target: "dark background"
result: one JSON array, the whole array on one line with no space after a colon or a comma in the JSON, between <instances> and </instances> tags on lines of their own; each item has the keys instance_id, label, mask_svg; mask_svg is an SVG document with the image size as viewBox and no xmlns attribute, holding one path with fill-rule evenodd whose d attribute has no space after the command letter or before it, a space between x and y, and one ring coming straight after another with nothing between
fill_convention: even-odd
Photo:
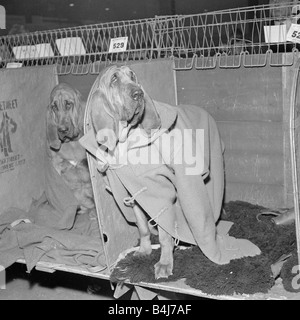
<instances>
[{"instance_id":1,"label":"dark background","mask_svg":"<svg viewBox=\"0 0 300 320\"><path fill-rule=\"evenodd\" d=\"M157 15L192 14L210 11L249 6L268 3L268 0L167 0L0 0L0 5L4 6L6 10L6 30L1 30L2 35L7 33L14 27L17 29L23 26L26 31L35 31L98 23L125 20L132 20L153 17ZM13 33L18 33L16 29Z\"/></svg>"}]
</instances>

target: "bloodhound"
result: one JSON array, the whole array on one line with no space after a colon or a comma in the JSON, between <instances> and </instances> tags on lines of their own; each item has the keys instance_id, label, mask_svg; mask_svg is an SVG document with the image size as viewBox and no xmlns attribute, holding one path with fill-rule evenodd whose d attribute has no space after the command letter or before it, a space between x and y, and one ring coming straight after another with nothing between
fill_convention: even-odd
<instances>
[{"instance_id":1,"label":"bloodhound","mask_svg":"<svg viewBox=\"0 0 300 320\"><path fill-rule=\"evenodd\" d=\"M79 214L87 212L91 215L95 215L95 207L91 182L86 155L85 149L79 144L78 140L82 137L84 121L85 103L82 99L80 92L66 83L59 83L52 91L50 97L50 103L47 109L47 138L51 159L54 167L61 176L72 191L80 206Z\"/></svg>"},{"instance_id":2,"label":"bloodhound","mask_svg":"<svg viewBox=\"0 0 300 320\"><path fill-rule=\"evenodd\" d=\"M105 143L109 151L113 151L118 143L125 142L131 129L140 126L149 137L152 132L160 127L161 123L159 115L151 99L139 84L136 75L129 67L125 66L119 67L113 66L108 68L101 78L99 84L99 88L92 102L91 109L91 118L96 134L96 139L99 144ZM162 249L160 261L155 266L155 274L156 278L167 277L172 274L173 266L173 239L165 230L158 225L158 230L159 240ZM136 220L136 224L139 230L140 238L140 245L139 250L134 254L139 255L149 255L152 251L150 239L149 217L145 211L135 201L133 208Z\"/></svg>"},{"instance_id":3,"label":"bloodhound","mask_svg":"<svg viewBox=\"0 0 300 320\"><path fill-rule=\"evenodd\" d=\"M81 144L97 158L97 167L100 172L105 173L112 194L127 221L136 223L140 234L140 245L135 254L143 256L151 254L152 248L150 234L153 227L157 227L161 251L160 259L154 266L155 278L166 278L173 274L173 248L178 242L197 245L210 260L218 264L227 264L233 259L260 254L260 249L246 239L236 239L227 234L231 224L218 221L221 213L224 193L224 171L223 146L215 120L207 111L198 106L172 106L153 100L141 86L134 72L127 66L109 66L98 76L87 102L87 110L93 126L80 140ZM221 222L218 230L216 223ZM196 156L191 156L196 150Z\"/></svg>"}]
</instances>

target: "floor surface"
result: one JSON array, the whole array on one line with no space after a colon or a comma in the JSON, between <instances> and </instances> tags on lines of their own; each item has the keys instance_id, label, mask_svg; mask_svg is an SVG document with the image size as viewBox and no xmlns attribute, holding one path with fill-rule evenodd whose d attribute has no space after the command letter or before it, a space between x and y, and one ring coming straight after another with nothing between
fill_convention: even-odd
<instances>
[{"instance_id":1,"label":"floor surface","mask_svg":"<svg viewBox=\"0 0 300 320\"><path fill-rule=\"evenodd\" d=\"M62 271L57 271L53 273L44 272L33 269L30 274L26 272L26 267L24 264L16 263L8 268L5 273L5 289L1 289L3 282L3 276L0 280L0 300L116 300L113 296L114 292L109 281ZM205 299L188 295L163 291L158 291L159 299L178 300L207 300ZM138 299L136 293L132 289L123 296L118 299L122 300L134 300Z\"/></svg>"},{"instance_id":2,"label":"floor surface","mask_svg":"<svg viewBox=\"0 0 300 320\"><path fill-rule=\"evenodd\" d=\"M33 270L30 274L26 272L26 265L16 263L6 270L5 279L5 289L0 289L0 300L113 300L113 293L109 281L100 279L93 278L65 272L57 271L51 274L44 272Z\"/></svg>"}]
</instances>

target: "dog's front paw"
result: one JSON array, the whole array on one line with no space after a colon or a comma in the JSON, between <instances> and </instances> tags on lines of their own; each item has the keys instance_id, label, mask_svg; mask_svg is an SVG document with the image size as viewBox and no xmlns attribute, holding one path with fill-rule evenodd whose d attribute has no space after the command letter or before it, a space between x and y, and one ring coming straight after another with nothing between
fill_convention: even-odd
<instances>
[{"instance_id":1,"label":"dog's front paw","mask_svg":"<svg viewBox=\"0 0 300 320\"><path fill-rule=\"evenodd\" d=\"M150 238L147 234L147 236L142 236L140 239L140 246L138 250L133 254L136 256L146 256L151 254L152 250L151 241L150 242Z\"/></svg>"},{"instance_id":2,"label":"dog's front paw","mask_svg":"<svg viewBox=\"0 0 300 320\"><path fill-rule=\"evenodd\" d=\"M163 263L159 262L154 265L155 270L155 279L163 278L167 278L171 275L173 274L173 267L172 263L164 264L162 264Z\"/></svg>"},{"instance_id":3,"label":"dog's front paw","mask_svg":"<svg viewBox=\"0 0 300 320\"><path fill-rule=\"evenodd\" d=\"M139 250L138 250L134 252L134 256L138 256L137 257L141 256L141 257L150 255L152 251L152 248L150 244L150 247L144 247L140 246Z\"/></svg>"}]
</instances>

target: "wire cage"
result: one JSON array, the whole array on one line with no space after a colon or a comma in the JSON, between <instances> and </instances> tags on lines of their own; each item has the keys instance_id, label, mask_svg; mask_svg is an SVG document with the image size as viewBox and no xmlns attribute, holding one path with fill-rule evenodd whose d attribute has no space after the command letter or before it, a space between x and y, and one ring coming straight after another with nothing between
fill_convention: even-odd
<instances>
[{"instance_id":1,"label":"wire cage","mask_svg":"<svg viewBox=\"0 0 300 320\"><path fill-rule=\"evenodd\" d=\"M60 29L6 36L0 39L0 54L2 67L13 66L35 66L56 64L58 67L58 74L68 74L66 73L80 74L89 72L98 74L99 70L95 67L97 63L110 63L118 61L122 62L126 60L141 60L146 58L149 54L148 50L152 47L151 42L153 38L151 20L135 20L133 21L125 21ZM127 50L116 53L111 52L109 48L111 39L126 37L127 41Z\"/></svg>"},{"instance_id":2,"label":"wire cage","mask_svg":"<svg viewBox=\"0 0 300 320\"><path fill-rule=\"evenodd\" d=\"M292 2L290 3L278 3L253 7L248 7L236 9L219 11L196 15L181 16L173 17L161 17L157 18L157 30L159 30L159 36L158 47L163 51L167 51L170 56L178 57L177 64L177 69L188 69L194 66L197 69L204 69L215 68L217 65L222 68L237 68L242 65L246 67L258 67L267 65L276 66L292 65L295 59L283 61L277 53L297 52L299 48L297 42L287 41L287 34L292 24L297 24L300 11L300 6Z\"/></svg>"},{"instance_id":3,"label":"wire cage","mask_svg":"<svg viewBox=\"0 0 300 320\"><path fill-rule=\"evenodd\" d=\"M28 66L58 64L58 74L65 73L79 74L88 72L99 73L98 62L107 64L119 62L123 63L130 60L144 60L164 58L175 58L176 69L183 70L192 68L203 69L215 68L217 65L222 68L255 67L269 65L276 66L293 65L295 58L283 60L276 53L298 52L300 39L295 37L295 41L288 41L287 36L291 26L297 24L300 20L300 6L292 2L276 3L265 5L226 10L190 15L160 16L146 19L114 22L6 36L0 38L0 55L1 67L21 65ZM126 38L126 43L118 50L113 50L111 42L121 38Z\"/></svg>"}]
</instances>

